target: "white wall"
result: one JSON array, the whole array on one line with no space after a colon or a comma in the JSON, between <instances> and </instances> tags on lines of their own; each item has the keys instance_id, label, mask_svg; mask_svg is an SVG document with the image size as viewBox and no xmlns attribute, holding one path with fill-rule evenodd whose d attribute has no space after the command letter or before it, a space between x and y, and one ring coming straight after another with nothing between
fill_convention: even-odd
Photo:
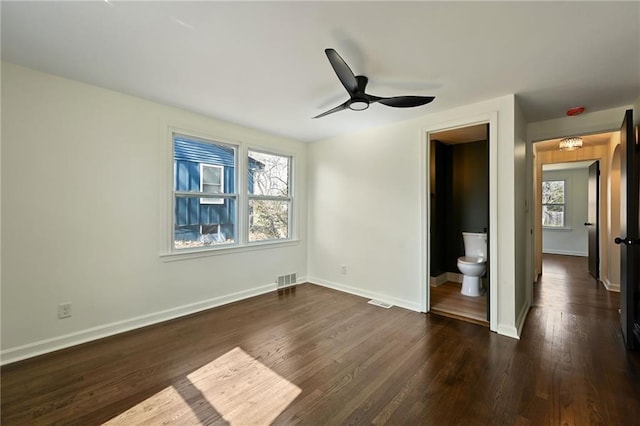
<instances>
[{"instance_id":1,"label":"white wall","mask_svg":"<svg viewBox=\"0 0 640 426\"><path fill-rule=\"evenodd\" d=\"M514 228L515 246L514 254L515 258L514 307L515 323L518 328L517 335L521 332L527 314L532 302L529 296L529 289L533 280L530 273L529 250L531 246L532 233L530 232L531 226L531 209L527 208L531 205L531 192L527 190L530 186L529 168L531 164L531 154L527 148L527 122L519 106L516 97L514 123L514 152L513 156L514 168L514 209L515 221Z\"/></svg>"},{"instance_id":2,"label":"white wall","mask_svg":"<svg viewBox=\"0 0 640 426\"><path fill-rule=\"evenodd\" d=\"M582 256L588 256L588 229L584 224L588 219L588 167L578 169L571 169L547 171L543 171L543 180L565 180L566 223L565 229L555 229L543 228L543 253Z\"/></svg>"},{"instance_id":3,"label":"white wall","mask_svg":"<svg viewBox=\"0 0 640 426\"><path fill-rule=\"evenodd\" d=\"M309 150L309 250L308 279L314 282L369 297L374 297L411 309L420 310L425 303L426 279L426 253L422 230L427 216L422 205L429 191L426 185L427 161L426 132L491 120L492 140L495 144L494 174L490 178L493 201L497 208L493 212L495 224L492 228L492 243L497 254L492 274L497 283L493 296L496 300L492 328L501 333L517 337L515 288L526 283L516 281L515 252L515 239L527 239L515 226L515 187L524 177L514 177L514 99L512 95L439 113L385 127L333 138L311 144ZM347 265L347 274L341 274L341 265Z\"/></svg>"},{"instance_id":4,"label":"white wall","mask_svg":"<svg viewBox=\"0 0 640 426\"><path fill-rule=\"evenodd\" d=\"M304 281L307 259L306 228L306 144L273 136L185 111L4 63L2 72L2 361L7 362L275 289L274 277L296 271ZM237 252L169 262L159 256L168 251L168 237L171 227L169 190L171 179L169 126L264 148L292 153L296 156L295 202L299 210L298 226L300 242L259 250ZM62 302L73 302L73 317L57 320L57 305Z\"/></svg>"},{"instance_id":5,"label":"white wall","mask_svg":"<svg viewBox=\"0 0 640 426\"><path fill-rule=\"evenodd\" d=\"M612 133L609 143L610 173L607 181L609 198L607 203L610 211L607 227L608 243L604 249L608 251L609 258L608 269L603 281L607 289L615 291L620 291L620 274L621 270L620 255L620 245L614 243L614 239L620 235L621 210L620 201L621 168L620 147L620 132Z\"/></svg>"}]
</instances>

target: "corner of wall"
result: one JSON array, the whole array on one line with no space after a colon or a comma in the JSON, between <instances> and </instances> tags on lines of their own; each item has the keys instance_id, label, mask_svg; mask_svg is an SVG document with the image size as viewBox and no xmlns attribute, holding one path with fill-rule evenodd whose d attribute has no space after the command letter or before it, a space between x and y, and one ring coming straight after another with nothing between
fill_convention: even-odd
<instances>
[{"instance_id":1,"label":"corner of wall","mask_svg":"<svg viewBox=\"0 0 640 426\"><path fill-rule=\"evenodd\" d=\"M520 339L525 322L529 311L531 307L530 301L527 298L518 315L514 326L506 324L499 324L497 329L497 333L504 336L513 338Z\"/></svg>"}]
</instances>

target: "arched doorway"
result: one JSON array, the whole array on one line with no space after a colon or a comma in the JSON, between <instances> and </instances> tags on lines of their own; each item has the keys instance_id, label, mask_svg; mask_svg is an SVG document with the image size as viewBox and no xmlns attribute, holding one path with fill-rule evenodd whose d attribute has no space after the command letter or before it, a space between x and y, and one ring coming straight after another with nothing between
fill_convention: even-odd
<instances>
[{"instance_id":1,"label":"arched doorway","mask_svg":"<svg viewBox=\"0 0 640 426\"><path fill-rule=\"evenodd\" d=\"M610 208L610 230L609 235L614 236L620 235L620 145L618 144L613 151L610 168L609 190L610 198L609 202ZM605 282L605 286L610 290L619 291L620 287L620 246L613 243L613 239L611 237L608 245L609 255L609 269L608 278Z\"/></svg>"}]
</instances>

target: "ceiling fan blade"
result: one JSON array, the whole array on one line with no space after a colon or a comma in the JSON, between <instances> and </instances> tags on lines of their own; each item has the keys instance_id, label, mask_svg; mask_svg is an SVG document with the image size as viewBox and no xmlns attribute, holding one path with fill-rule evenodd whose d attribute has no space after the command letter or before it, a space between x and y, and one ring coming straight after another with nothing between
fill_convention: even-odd
<instances>
[{"instance_id":1,"label":"ceiling fan blade","mask_svg":"<svg viewBox=\"0 0 640 426\"><path fill-rule=\"evenodd\" d=\"M424 105L429 103L433 101L436 97L424 96L396 96L398 97L381 98L376 101L388 106L405 108L408 107L414 107Z\"/></svg>"},{"instance_id":2,"label":"ceiling fan blade","mask_svg":"<svg viewBox=\"0 0 640 426\"><path fill-rule=\"evenodd\" d=\"M347 109L349 104L350 100L349 100L344 103L325 112L318 115L312 118L319 118L330 114L336 112L346 109Z\"/></svg>"},{"instance_id":3,"label":"ceiling fan blade","mask_svg":"<svg viewBox=\"0 0 640 426\"><path fill-rule=\"evenodd\" d=\"M353 72L339 54L332 48L325 49L325 53L329 61L340 81L351 96L356 93L358 86L356 78Z\"/></svg>"}]
</instances>

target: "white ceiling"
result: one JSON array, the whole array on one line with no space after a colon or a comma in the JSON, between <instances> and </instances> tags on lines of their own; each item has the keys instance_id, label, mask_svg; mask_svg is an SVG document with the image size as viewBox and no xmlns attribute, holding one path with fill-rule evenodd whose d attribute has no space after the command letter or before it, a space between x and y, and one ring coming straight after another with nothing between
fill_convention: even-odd
<instances>
[{"instance_id":1,"label":"white ceiling","mask_svg":"<svg viewBox=\"0 0 640 426\"><path fill-rule=\"evenodd\" d=\"M583 104L589 112L632 103L640 94L640 2L497 2L493 3L475 2L256 2L15 2L1 1L2 60L168 104L306 142L406 119L512 93L516 93L528 122L563 116L568 108ZM345 101L347 96L323 53L328 46L336 49L356 73L370 77L368 92L380 96L412 94L437 96L433 103L413 109L396 109L377 104L363 112L343 111L317 120L310 118Z\"/></svg>"}]
</instances>

